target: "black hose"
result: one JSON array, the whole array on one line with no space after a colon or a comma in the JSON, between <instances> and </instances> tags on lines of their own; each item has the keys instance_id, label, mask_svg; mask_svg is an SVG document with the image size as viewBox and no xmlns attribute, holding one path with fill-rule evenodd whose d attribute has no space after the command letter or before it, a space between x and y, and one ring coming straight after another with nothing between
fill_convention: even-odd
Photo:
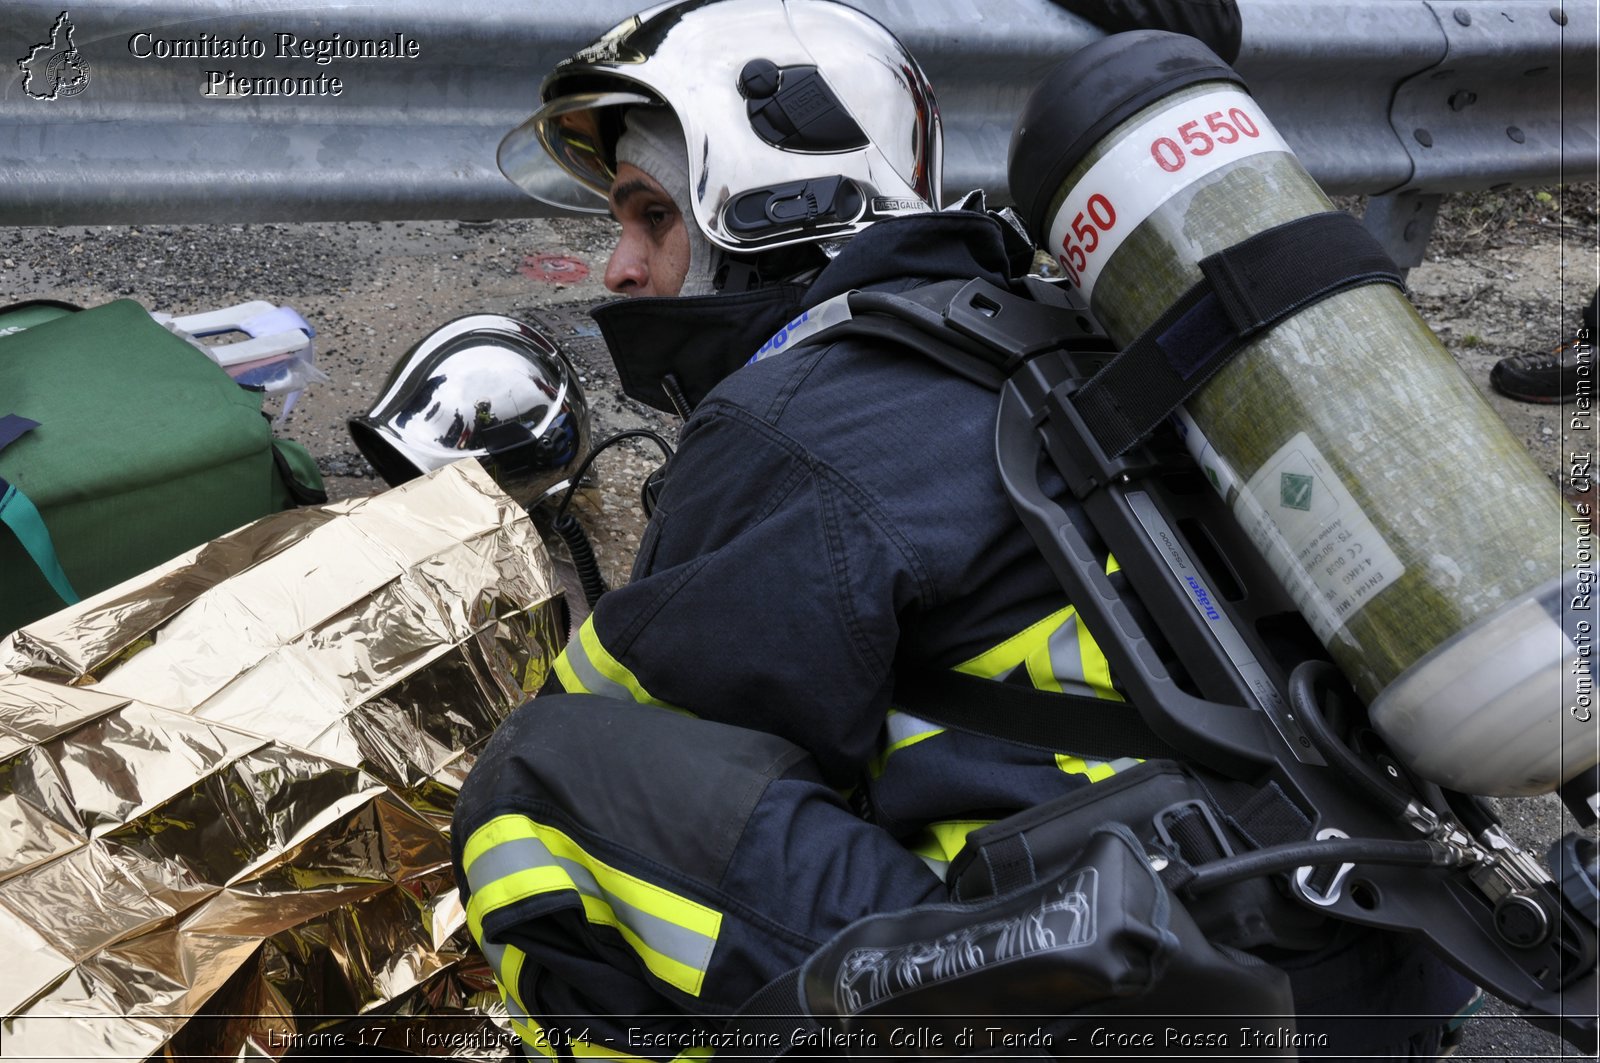
<instances>
[{"instance_id":1,"label":"black hose","mask_svg":"<svg viewBox=\"0 0 1600 1063\"><path fill-rule=\"evenodd\" d=\"M1419 867L1455 867L1461 862L1454 851L1436 843L1422 840L1400 841L1365 839L1331 839L1324 841L1298 842L1269 847L1201 865L1194 869L1194 877L1181 887L1187 894L1201 894L1247 879L1291 870L1300 867L1345 863Z\"/></svg>"},{"instance_id":2,"label":"black hose","mask_svg":"<svg viewBox=\"0 0 1600 1063\"><path fill-rule=\"evenodd\" d=\"M1310 660L1303 662L1294 669L1289 678L1287 688L1291 709L1320 753L1338 770L1396 819L1402 818L1415 803L1412 797L1389 783L1374 769L1352 751L1332 732L1322 714L1317 701L1317 688L1338 675L1333 665L1325 661Z\"/></svg>"},{"instance_id":3,"label":"black hose","mask_svg":"<svg viewBox=\"0 0 1600 1063\"><path fill-rule=\"evenodd\" d=\"M650 438L662 449L666 458L670 459L673 452L671 446L657 433L644 429L631 429L616 433L592 448L571 478L567 488L555 510L552 527L566 545L571 556L585 598L592 611L600 597L608 590L588 537L581 525L568 509L577 488L598 455L616 443L632 438Z\"/></svg>"},{"instance_id":4,"label":"black hose","mask_svg":"<svg viewBox=\"0 0 1600 1063\"><path fill-rule=\"evenodd\" d=\"M593 447L568 482L568 486L556 509L557 518L566 513L573 495L596 458L604 451L615 444L630 438L648 438L657 444L662 450L665 458L670 459L673 453L672 447L658 433L645 429L629 429L614 434Z\"/></svg>"}]
</instances>

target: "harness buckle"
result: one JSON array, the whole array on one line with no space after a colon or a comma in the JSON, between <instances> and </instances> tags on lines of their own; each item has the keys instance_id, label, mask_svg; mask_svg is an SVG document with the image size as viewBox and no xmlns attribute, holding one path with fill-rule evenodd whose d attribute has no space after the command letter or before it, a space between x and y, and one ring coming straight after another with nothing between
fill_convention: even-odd
<instances>
[{"instance_id":1,"label":"harness buckle","mask_svg":"<svg viewBox=\"0 0 1600 1063\"><path fill-rule=\"evenodd\" d=\"M1172 853L1191 866L1234 855L1234 851L1210 804L1200 798L1190 798L1167 806L1156 813L1152 820L1157 835ZM1209 845L1216 851L1205 851L1205 845ZM1201 825L1206 829L1204 835L1198 831Z\"/></svg>"}]
</instances>

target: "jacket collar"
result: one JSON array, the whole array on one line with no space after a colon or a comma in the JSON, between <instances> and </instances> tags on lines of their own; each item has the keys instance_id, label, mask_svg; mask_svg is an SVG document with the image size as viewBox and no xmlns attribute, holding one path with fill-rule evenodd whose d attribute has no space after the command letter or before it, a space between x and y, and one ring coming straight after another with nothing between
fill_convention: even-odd
<instances>
[{"instance_id":1,"label":"jacket collar","mask_svg":"<svg viewBox=\"0 0 1600 1063\"><path fill-rule=\"evenodd\" d=\"M851 290L897 290L945 280L981 278L1004 288L1013 274L1001 222L989 214L972 211L929 213L879 222L852 239L807 290L804 309Z\"/></svg>"},{"instance_id":2,"label":"jacket collar","mask_svg":"<svg viewBox=\"0 0 1600 1063\"><path fill-rule=\"evenodd\" d=\"M852 238L809 287L782 283L750 292L694 297L646 297L613 301L592 311L608 346L626 395L665 412L678 412L662 381L671 374L692 409L722 379L745 364L757 349L802 311L850 290L901 290L941 280L982 278L1003 287L1017 266L1017 248L1007 242L1002 222L983 212L961 210L918 215L879 222Z\"/></svg>"}]
</instances>

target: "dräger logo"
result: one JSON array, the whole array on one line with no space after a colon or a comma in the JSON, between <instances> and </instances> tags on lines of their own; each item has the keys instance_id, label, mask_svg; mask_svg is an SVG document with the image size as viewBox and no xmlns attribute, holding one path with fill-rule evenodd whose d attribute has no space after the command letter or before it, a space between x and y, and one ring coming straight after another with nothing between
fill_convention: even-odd
<instances>
[{"instance_id":1,"label":"dr\u00e4ger logo","mask_svg":"<svg viewBox=\"0 0 1600 1063\"><path fill-rule=\"evenodd\" d=\"M1222 620L1221 615L1213 605L1206 590L1194 576L1185 576L1184 580L1191 589L1192 596L1208 620Z\"/></svg>"},{"instance_id":2,"label":"dr\u00e4ger logo","mask_svg":"<svg viewBox=\"0 0 1600 1063\"><path fill-rule=\"evenodd\" d=\"M51 28L49 40L34 46L16 62L23 73L22 85L26 94L35 99L51 101L78 95L86 88L90 77L89 68L73 42L74 27L67 11L62 11Z\"/></svg>"}]
</instances>

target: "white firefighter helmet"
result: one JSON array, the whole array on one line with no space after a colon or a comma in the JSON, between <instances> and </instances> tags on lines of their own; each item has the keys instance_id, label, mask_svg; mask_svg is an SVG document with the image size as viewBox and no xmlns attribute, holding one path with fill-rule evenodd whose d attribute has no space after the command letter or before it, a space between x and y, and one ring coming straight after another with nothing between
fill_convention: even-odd
<instances>
[{"instance_id":1,"label":"white firefighter helmet","mask_svg":"<svg viewBox=\"0 0 1600 1063\"><path fill-rule=\"evenodd\" d=\"M939 208L943 138L931 88L915 60L886 28L856 9L832 0L687 0L634 15L555 68L541 86L542 108L503 140L497 157L503 173L531 196L565 209L602 212L615 168L614 150L628 106L665 106L674 112L686 133L692 218L709 241L728 252L749 252L846 237L879 219Z\"/></svg>"}]
</instances>

